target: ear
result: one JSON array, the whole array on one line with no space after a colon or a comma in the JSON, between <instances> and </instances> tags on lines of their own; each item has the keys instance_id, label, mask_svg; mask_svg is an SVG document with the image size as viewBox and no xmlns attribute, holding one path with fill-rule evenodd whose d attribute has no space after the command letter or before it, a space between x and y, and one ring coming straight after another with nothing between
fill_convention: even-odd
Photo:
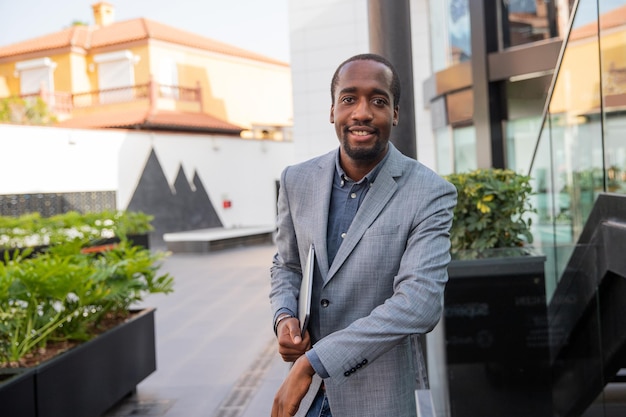
<instances>
[{"instance_id":1,"label":"ear","mask_svg":"<svg viewBox=\"0 0 626 417\"><path fill-rule=\"evenodd\" d=\"M399 105L394 108L393 121L393 126L397 126L399 122Z\"/></svg>"},{"instance_id":2,"label":"ear","mask_svg":"<svg viewBox=\"0 0 626 417\"><path fill-rule=\"evenodd\" d=\"M331 105L330 112L330 123L333 124L334 124L334 105L335 104Z\"/></svg>"}]
</instances>

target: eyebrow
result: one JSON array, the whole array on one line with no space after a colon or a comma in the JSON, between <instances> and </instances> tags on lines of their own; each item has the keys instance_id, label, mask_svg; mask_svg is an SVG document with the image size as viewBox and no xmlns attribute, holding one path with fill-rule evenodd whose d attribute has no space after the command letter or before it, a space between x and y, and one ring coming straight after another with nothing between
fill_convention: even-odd
<instances>
[{"instance_id":1,"label":"eyebrow","mask_svg":"<svg viewBox=\"0 0 626 417\"><path fill-rule=\"evenodd\" d=\"M375 88L372 90L374 95L382 95L389 99L391 98L388 92L382 89ZM338 96L348 93L354 93L358 90L357 89L356 87L347 87L339 91Z\"/></svg>"}]
</instances>

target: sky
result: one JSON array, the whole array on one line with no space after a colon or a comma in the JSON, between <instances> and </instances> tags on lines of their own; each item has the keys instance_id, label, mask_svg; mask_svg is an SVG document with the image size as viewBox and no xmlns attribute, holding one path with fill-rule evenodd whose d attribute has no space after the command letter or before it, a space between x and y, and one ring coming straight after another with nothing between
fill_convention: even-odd
<instances>
[{"instance_id":1,"label":"sky","mask_svg":"<svg viewBox=\"0 0 626 417\"><path fill-rule=\"evenodd\" d=\"M273 58L289 63L289 48L287 6L288 0L108 0L115 8L115 20L120 21L143 17ZM91 5L99 0L0 0L0 45L7 45L58 31L70 26L72 22L77 20L90 24L94 23Z\"/></svg>"}]
</instances>

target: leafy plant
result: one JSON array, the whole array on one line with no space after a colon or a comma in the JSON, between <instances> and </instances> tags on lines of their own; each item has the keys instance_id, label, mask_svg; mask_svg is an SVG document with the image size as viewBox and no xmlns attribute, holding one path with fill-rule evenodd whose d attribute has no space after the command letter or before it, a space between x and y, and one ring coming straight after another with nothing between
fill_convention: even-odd
<instances>
[{"instance_id":1,"label":"leafy plant","mask_svg":"<svg viewBox=\"0 0 626 417\"><path fill-rule=\"evenodd\" d=\"M127 216L123 213L87 214L71 213L44 220L34 213L18 218L0 218L0 237L9 233L19 237L16 241L23 241L24 236L46 236L49 246L45 251L36 252L31 248L5 251L4 262L0 262L0 366L19 366L27 355L50 342L62 340L83 341L93 337L94 331L105 318L127 316L133 304L140 302L149 293L170 293L173 289L173 278L168 274L159 274L160 262L168 254L163 252L152 252L123 238L119 242L103 251L85 251L85 244L95 237L100 238L104 232L116 230L115 222ZM143 224L150 216L136 216L131 224Z\"/></svg>"},{"instance_id":2,"label":"leafy plant","mask_svg":"<svg viewBox=\"0 0 626 417\"><path fill-rule=\"evenodd\" d=\"M151 223L154 219L154 216L142 212L134 211L121 211L114 213L110 213L111 217L113 220L113 230L116 236L128 237L130 235L136 235L148 233L154 229Z\"/></svg>"},{"instance_id":3,"label":"leafy plant","mask_svg":"<svg viewBox=\"0 0 626 417\"><path fill-rule=\"evenodd\" d=\"M138 235L147 233L153 229L151 222L155 217L141 212L123 211L107 211L95 213L80 213L72 211L66 213L44 218L38 213L29 213L18 217L0 216L0 248L19 248L58 244L77 240L85 243L97 241L103 239L117 237L121 239L126 239L131 235Z\"/></svg>"},{"instance_id":4,"label":"leafy plant","mask_svg":"<svg viewBox=\"0 0 626 417\"><path fill-rule=\"evenodd\" d=\"M444 177L458 189L458 201L454 211L454 218L451 230L451 252L454 259L465 259L489 256L489 250L496 248L520 248L534 240L530 231L531 221L527 214L535 212L529 201L532 190L530 183L530 177L519 174L511 170L495 169L480 169L465 173L452 174Z\"/></svg>"}]
</instances>

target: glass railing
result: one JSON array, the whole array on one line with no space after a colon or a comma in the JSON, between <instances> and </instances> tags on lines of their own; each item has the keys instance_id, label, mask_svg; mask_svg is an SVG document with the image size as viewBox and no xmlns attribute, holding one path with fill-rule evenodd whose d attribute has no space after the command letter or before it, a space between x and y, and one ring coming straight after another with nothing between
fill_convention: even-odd
<instances>
[{"instance_id":1,"label":"glass railing","mask_svg":"<svg viewBox=\"0 0 626 417\"><path fill-rule=\"evenodd\" d=\"M543 248L551 268L546 271L548 298L562 275L598 193L605 192L626 193L626 95L626 0L612 1L580 0L576 6L551 87L544 115L544 119L530 172L534 182L536 215L534 226L535 244Z\"/></svg>"},{"instance_id":2,"label":"glass railing","mask_svg":"<svg viewBox=\"0 0 626 417\"><path fill-rule=\"evenodd\" d=\"M549 90L542 122L529 173L533 183L536 212L533 222L534 245L545 255L546 293L551 340L553 409L556 415L571 416L590 415L606 417L609 409L620 407L619 416L626 407L626 392L611 396L605 394L614 390L614 372L626 364L610 362L615 349L611 345L608 328L624 328L626 317L611 308L623 302L614 303L608 293L620 298L618 291L621 277L600 271L598 255L619 242L595 241L586 248L581 246L581 237L588 240L589 228L582 233L600 193L626 194L626 52L626 0L577 0Z\"/></svg>"}]
</instances>

